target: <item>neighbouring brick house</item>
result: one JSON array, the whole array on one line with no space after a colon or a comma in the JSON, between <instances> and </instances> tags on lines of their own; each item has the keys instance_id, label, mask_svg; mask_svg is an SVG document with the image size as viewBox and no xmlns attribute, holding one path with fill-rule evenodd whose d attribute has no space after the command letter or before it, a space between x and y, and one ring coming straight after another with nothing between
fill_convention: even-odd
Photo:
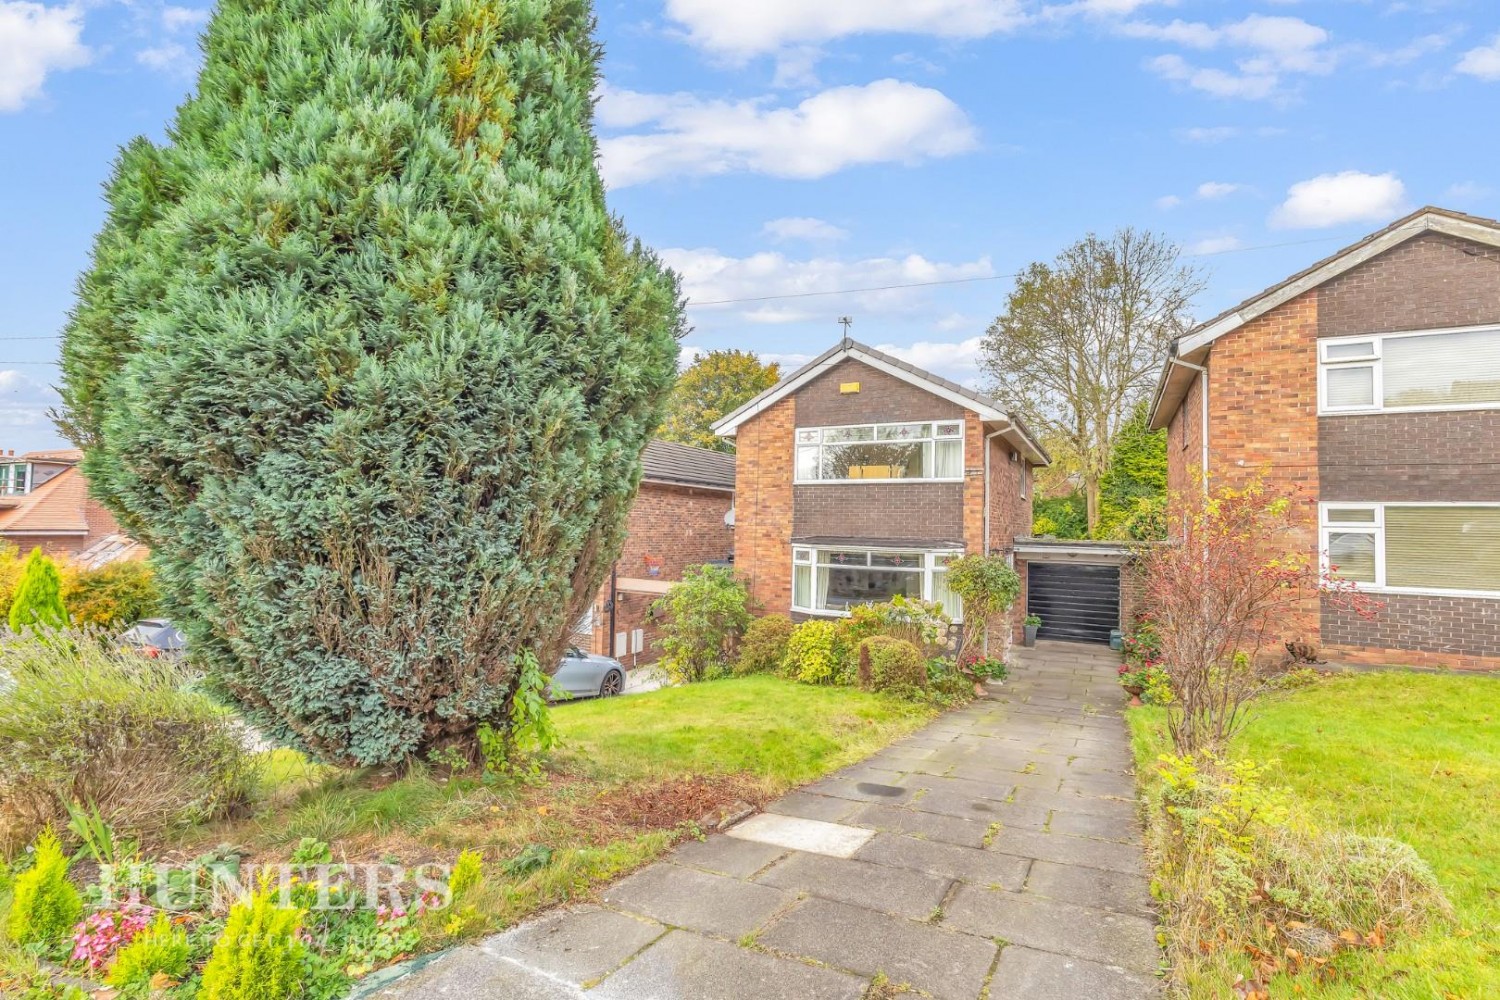
<instances>
[{"instance_id":1,"label":"neighbouring brick house","mask_svg":"<svg viewBox=\"0 0 1500 1000\"><path fill-rule=\"evenodd\" d=\"M1071 564L1077 557L1028 540L1036 560L1018 552L1018 540L1029 534L1032 520L1030 470L1050 460L1020 421L1008 415L995 400L847 338L715 424L715 431L736 441L735 565L763 610L802 618L845 615L851 604L885 600L898 593L942 602L948 611L961 611L946 585L946 564L957 555L986 552L1009 557L1025 578L1033 562ZM1017 628L1025 607L1024 599L1015 610Z\"/></svg>"},{"instance_id":2,"label":"neighbouring brick house","mask_svg":"<svg viewBox=\"0 0 1500 1000\"><path fill-rule=\"evenodd\" d=\"M1297 628L1329 659L1500 669L1500 222L1426 207L1276 285L1178 338L1156 390L1151 426L1168 429L1169 485L1175 492L1198 488L1205 472L1213 484L1239 484L1255 476L1299 497L1292 542L1384 602L1378 620L1367 621L1325 599L1311 602Z\"/></svg>"},{"instance_id":3,"label":"neighbouring brick house","mask_svg":"<svg viewBox=\"0 0 1500 1000\"><path fill-rule=\"evenodd\" d=\"M655 439L643 451L643 481L628 518L626 540L621 554L579 629L581 645L592 652L616 656L628 667L654 662L660 654L654 646L658 634L651 606L690 565L732 562L734 545L732 519L735 491L735 459L733 455Z\"/></svg>"},{"instance_id":4,"label":"neighbouring brick house","mask_svg":"<svg viewBox=\"0 0 1500 1000\"><path fill-rule=\"evenodd\" d=\"M16 457L13 451L0 456L0 537L14 544L24 553L37 546L49 555L75 557L117 538L126 540L112 514L88 494L87 483L77 466L83 457L80 451L64 450L30 452Z\"/></svg>"}]
</instances>

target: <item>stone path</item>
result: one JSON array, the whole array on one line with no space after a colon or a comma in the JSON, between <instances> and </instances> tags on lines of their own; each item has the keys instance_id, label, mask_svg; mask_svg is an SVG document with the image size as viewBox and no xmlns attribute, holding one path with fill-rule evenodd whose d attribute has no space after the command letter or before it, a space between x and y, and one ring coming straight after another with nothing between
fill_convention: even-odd
<instances>
[{"instance_id":1,"label":"stone path","mask_svg":"<svg viewBox=\"0 0 1500 1000\"><path fill-rule=\"evenodd\" d=\"M375 995L385 998L509 998L523 1000L860 1000L877 977L939 1000L1131 1000L1155 995L1158 952L1133 799L1134 789L1115 658L1108 650L1056 642L1019 652L1015 675L991 697L952 713L865 761L784 797L726 834L684 844L666 858L605 889L601 903L559 911L451 954Z\"/></svg>"}]
</instances>

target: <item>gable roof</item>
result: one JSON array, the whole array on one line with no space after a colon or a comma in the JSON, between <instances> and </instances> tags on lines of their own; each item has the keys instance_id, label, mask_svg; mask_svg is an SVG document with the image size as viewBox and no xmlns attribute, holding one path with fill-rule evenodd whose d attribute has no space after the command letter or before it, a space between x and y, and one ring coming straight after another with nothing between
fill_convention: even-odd
<instances>
[{"instance_id":1,"label":"gable roof","mask_svg":"<svg viewBox=\"0 0 1500 1000\"><path fill-rule=\"evenodd\" d=\"M654 439L647 444L642 457L644 481L700 486L718 489L733 490L735 485L735 459L733 455L669 441Z\"/></svg>"},{"instance_id":2,"label":"gable roof","mask_svg":"<svg viewBox=\"0 0 1500 1000\"><path fill-rule=\"evenodd\" d=\"M1264 314L1415 237L1434 232L1500 248L1500 221L1427 205L1273 285L1178 337L1170 347L1169 357L1200 364L1215 341ZM1153 399L1149 425L1153 429L1164 428L1180 404L1196 373L1170 361L1163 367Z\"/></svg>"},{"instance_id":3,"label":"gable roof","mask_svg":"<svg viewBox=\"0 0 1500 1000\"><path fill-rule=\"evenodd\" d=\"M1020 419L1005 412L1001 403L992 397L926 371L892 356L846 337L834 346L713 424L712 429L721 436L732 437L739 426L846 360L855 360L978 413L982 421L1008 423L1005 435L1037 464L1050 464L1050 457L1035 440Z\"/></svg>"},{"instance_id":4,"label":"gable roof","mask_svg":"<svg viewBox=\"0 0 1500 1000\"><path fill-rule=\"evenodd\" d=\"M87 498L87 482L75 466L69 466L28 493L15 498L15 505L0 510L0 535L67 534L85 535L90 531L84 508Z\"/></svg>"}]
</instances>

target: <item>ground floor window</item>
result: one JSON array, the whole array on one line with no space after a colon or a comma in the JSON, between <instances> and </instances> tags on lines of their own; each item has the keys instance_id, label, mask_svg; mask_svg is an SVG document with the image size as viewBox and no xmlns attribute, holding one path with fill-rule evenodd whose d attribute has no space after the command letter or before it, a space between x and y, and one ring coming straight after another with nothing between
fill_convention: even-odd
<instances>
[{"instance_id":1,"label":"ground floor window","mask_svg":"<svg viewBox=\"0 0 1500 1000\"><path fill-rule=\"evenodd\" d=\"M793 610L818 614L846 614L853 604L887 602L897 595L939 602L946 613L956 621L961 619L961 604L947 585L947 566L960 553L951 551L793 547Z\"/></svg>"},{"instance_id":2,"label":"ground floor window","mask_svg":"<svg viewBox=\"0 0 1500 1000\"><path fill-rule=\"evenodd\" d=\"M1324 567L1340 578L1376 589L1429 593L1466 593L1500 597L1500 503L1321 503L1321 546Z\"/></svg>"}]
</instances>

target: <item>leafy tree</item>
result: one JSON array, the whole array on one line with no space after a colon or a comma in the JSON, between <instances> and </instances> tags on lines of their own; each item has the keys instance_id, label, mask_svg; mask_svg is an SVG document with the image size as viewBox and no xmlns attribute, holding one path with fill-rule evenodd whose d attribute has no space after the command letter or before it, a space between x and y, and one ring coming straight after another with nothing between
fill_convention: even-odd
<instances>
[{"instance_id":1,"label":"leafy tree","mask_svg":"<svg viewBox=\"0 0 1500 1000\"><path fill-rule=\"evenodd\" d=\"M334 762L370 765L460 745L472 751L481 722L504 726L524 651L550 665L619 550L645 443L662 420L684 327L677 280L607 212L591 126L599 57L588 0L223 0L207 31L197 93L180 108L163 146L138 138L123 150L106 192L110 207L63 344L64 429L83 449L92 490L153 553L161 592L203 663L260 727Z\"/></svg>"},{"instance_id":2,"label":"leafy tree","mask_svg":"<svg viewBox=\"0 0 1500 1000\"><path fill-rule=\"evenodd\" d=\"M1116 436L1108 468L1100 483L1100 518L1099 537L1151 540L1164 538L1166 527L1167 465L1166 432L1149 430L1149 403L1143 399L1136 405Z\"/></svg>"},{"instance_id":3,"label":"leafy tree","mask_svg":"<svg viewBox=\"0 0 1500 1000\"><path fill-rule=\"evenodd\" d=\"M733 443L710 430L713 423L779 381L780 371L777 363L762 364L754 353L735 349L711 351L701 356L681 375L672 394L666 419L660 431L661 438L690 445L722 451L733 451Z\"/></svg>"},{"instance_id":4,"label":"leafy tree","mask_svg":"<svg viewBox=\"0 0 1500 1000\"><path fill-rule=\"evenodd\" d=\"M34 548L27 559L9 611L9 625L12 630L18 632L37 626L54 629L66 627L69 623L69 617L61 596L61 576L55 563L38 548Z\"/></svg>"},{"instance_id":5,"label":"leafy tree","mask_svg":"<svg viewBox=\"0 0 1500 1000\"><path fill-rule=\"evenodd\" d=\"M992 377L996 394L1022 413L1043 436L1066 440L1076 458L1086 504L1088 532L1095 533L1100 521L1099 492L1116 436L1132 407L1148 393L1171 339L1190 325L1187 308L1204 283L1195 269L1180 264L1179 248L1166 238L1126 227L1106 240L1091 234L1062 252L1052 264L1032 263L1019 278L1003 312L988 329L981 362Z\"/></svg>"},{"instance_id":6,"label":"leafy tree","mask_svg":"<svg viewBox=\"0 0 1500 1000\"><path fill-rule=\"evenodd\" d=\"M1033 533L1037 535L1052 535L1062 539L1080 539L1089 537L1088 531L1085 498L1081 492L1077 491L1056 497L1033 499Z\"/></svg>"}]
</instances>

